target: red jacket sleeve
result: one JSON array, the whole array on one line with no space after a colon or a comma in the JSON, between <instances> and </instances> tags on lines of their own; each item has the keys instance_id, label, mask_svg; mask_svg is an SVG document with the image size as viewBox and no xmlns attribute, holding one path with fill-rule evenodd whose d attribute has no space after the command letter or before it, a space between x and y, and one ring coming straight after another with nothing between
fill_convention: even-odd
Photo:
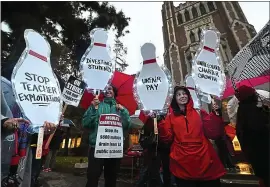
<instances>
[{"instance_id":1,"label":"red jacket sleeve","mask_svg":"<svg viewBox=\"0 0 270 187\"><path fill-rule=\"evenodd\" d=\"M148 121L149 117L150 116L145 115L143 111L141 111L139 115L139 118L143 123L144 124Z\"/></svg>"},{"instance_id":2,"label":"red jacket sleeve","mask_svg":"<svg viewBox=\"0 0 270 187\"><path fill-rule=\"evenodd\" d=\"M222 117L215 115L217 114L212 113L208 114L206 111L202 110L201 109L201 113L203 122L203 128L205 136L210 139L215 140L223 136L224 136L225 132L224 127L224 123L222 119Z\"/></svg>"},{"instance_id":3,"label":"red jacket sleeve","mask_svg":"<svg viewBox=\"0 0 270 187\"><path fill-rule=\"evenodd\" d=\"M162 142L167 143L172 143L173 139L173 133L172 126L170 118L170 114L168 114L165 119L166 120L161 120L158 124L159 136Z\"/></svg>"}]
</instances>

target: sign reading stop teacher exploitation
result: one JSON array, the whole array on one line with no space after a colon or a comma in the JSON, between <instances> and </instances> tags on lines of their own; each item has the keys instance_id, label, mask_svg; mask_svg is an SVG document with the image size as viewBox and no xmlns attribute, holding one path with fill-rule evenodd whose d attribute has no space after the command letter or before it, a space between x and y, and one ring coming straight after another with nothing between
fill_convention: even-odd
<instances>
[{"instance_id":1,"label":"sign reading stop teacher exploitation","mask_svg":"<svg viewBox=\"0 0 270 187\"><path fill-rule=\"evenodd\" d=\"M51 51L49 43L47 42L45 38L35 31L27 29L24 34L26 42L26 48L22 54L21 58L18 61L12 72L12 86L16 100L23 114L31 123L34 127L43 126L45 121L57 124L59 120L61 113L62 103L60 98L61 94L60 86L57 78L52 69L50 62L50 55Z\"/></svg>"},{"instance_id":2,"label":"sign reading stop teacher exploitation","mask_svg":"<svg viewBox=\"0 0 270 187\"><path fill-rule=\"evenodd\" d=\"M123 132L122 127L121 118L119 115L115 114L104 114L100 116L99 125L97 135L95 150L95 158L122 158L123 156Z\"/></svg>"}]
</instances>

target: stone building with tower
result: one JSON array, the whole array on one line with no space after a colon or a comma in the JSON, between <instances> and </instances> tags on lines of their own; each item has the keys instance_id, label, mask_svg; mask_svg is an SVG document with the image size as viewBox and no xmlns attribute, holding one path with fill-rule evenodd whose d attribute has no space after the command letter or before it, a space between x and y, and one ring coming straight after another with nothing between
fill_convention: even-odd
<instances>
[{"instance_id":1,"label":"stone building with tower","mask_svg":"<svg viewBox=\"0 0 270 187\"><path fill-rule=\"evenodd\" d=\"M228 64L241 48L243 48L256 34L254 26L249 24L238 2L232 2L228 1L220 2L212 2L210 1L206 2L188 1L185 3L180 3L176 8L172 2L164 2L162 6L163 31L164 47L164 62L172 74L176 83L183 84L186 76L191 73L191 68L192 60L199 46L200 34L203 28L214 27L218 29L221 34L220 45L220 51L221 57L224 63L224 68Z\"/></svg>"}]
</instances>

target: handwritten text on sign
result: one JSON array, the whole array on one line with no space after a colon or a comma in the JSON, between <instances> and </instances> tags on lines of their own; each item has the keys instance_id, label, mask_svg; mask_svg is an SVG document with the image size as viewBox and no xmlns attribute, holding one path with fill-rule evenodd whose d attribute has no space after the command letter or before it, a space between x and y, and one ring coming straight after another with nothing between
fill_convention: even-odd
<instances>
[{"instance_id":1,"label":"handwritten text on sign","mask_svg":"<svg viewBox=\"0 0 270 187\"><path fill-rule=\"evenodd\" d=\"M100 116L99 125L97 135L95 150L95 158L122 158L123 156L123 133L121 119L117 114L104 114Z\"/></svg>"},{"instance_id":2,"label":"handwritten text on sign","mask_svg":"<svg viewBox=\"0 0 270 187\"><path fill-rule=\"evenodd\" d=\"M64 102L70 105L76 106L76 108L79 104L85 88L85 83L83 81L79 80L72 76L70 76L70 77L64 88L64 89L62 93L62 98Z\"/></svg>"},{"instance_id":3,"label":"handwritten text on sign","mask_svg":"<svg viewBox=\"0 0 270 187\"><path fill-rule=\"evenodd\" d=\"M50 102L60 102L60 99L57 92L58 88L53 86L51 86L49 78L37 75L33 73L31 73L25 72L25 79L21 82L20 83L24 91L27 91L23 93L18 93L18 97L20 101L24 101L25 100L31 102L32 104L36 104L40 106L45 106L49 105Z\"/></svg>"},{"instance_id":4,"label":"handwritten text on sign","mask_svg":"<svg viewBox=\"0 0 270 187\"><path fill-rule=\"evenodd\" d=\"M220 70L220 66L216 65L213 65L203 61L199 61L197 62L198 66L198 68L199 74L198 72L198 77L201 78L209 80L216 82L217 82L218 79L220 75L219 76L221 69Z\"/></svg>"},{"instance_id":5,"label":"handwritten text on sign","mask_svg":"<svg viewBox=\"0 0 270 187\"><path fill-rule=\"evenodd\" d=\"M150 77L142 79L142 83L146 86L147 91L152 90L156 91L157 90L160 83L162 83L161 77L160 76L156 76L154 77Z\"/></svg>"},{"instance_id":6,"label":"handwritten text on sign","mask_svg":"<svg viewBox=\"0 0 270 187\"><path fill-rule=\"evenodd\" d=\"M97 59L87 58L86 61L87 65L88 63L88 67L89 69L93 69L97 70L106 71L110 73L112 72L112 63L110 61L100 60L102 59Z\"/></svg>"}]
</instances>

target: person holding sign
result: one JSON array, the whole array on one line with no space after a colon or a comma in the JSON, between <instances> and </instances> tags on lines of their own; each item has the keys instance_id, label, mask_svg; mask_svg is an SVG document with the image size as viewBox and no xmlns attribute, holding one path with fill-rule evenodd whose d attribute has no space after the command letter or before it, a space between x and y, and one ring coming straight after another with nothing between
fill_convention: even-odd
<instances>
[{"instance_id":1,"label":"person holding sign","mask_svg":"<svg viewBox=\"0 0 270 187\"><path fill-rule=\"evenodd\" d=\"M111 148L115 146L119 146L123 150L123 132L129 129L130 125L130 118L128 110L121 105L116 102L115 98L117 95L117 89L111 85L107 87L104 100L100 103L98 99L95 99L85 113L82 121L83 127L90 130L89 141L88 171L87 176L88 181L87 182L86 187L98 187L98 182L104 168L105 187L116 187L116 182L118 170L120 169L120 164L121 158L116 155L124 155L120 153L118 154ZM120 139L122 143L113 143ZM120 149L115 148L116 151ZM104 129L103 131L100 129Z\"/></svg>"},{"instance_id":2,"label":"person holding sign","mask_svg":"<svg viewBox=\"0 0 270 187\"><path fill-rule=\"evenodd\" d=\"M147 182L149 187L157 187L161 186L165 187L169 187L171 183L171 178L169 168L169 162L170 144L163 143L162 141L159 141L159 139L154 132L154 119L156 115L153 113L149 115L146 115L141 111L139 118L145 124L142 128L142 132L143 132L140 136L139 142L142 147L144 151L143 158L144 162L142 167L140 177L136 183L136 187L142 187ZM164 120L166 115L157 115L157 123L159 123ZM162 164L163 177L162 175L163 181L163 186L160 176L160 167Z\"/></svg>"},{"instance_id":3,"label":"person holding sign","mask_svg":"<svg viewBox=\"0 0 270 187\"><path fill-rule=\"evenodd\" d=\"M237 115L236 132L238 138L243 152L249 163L251 164L254 171L255 175L261 179L265 186L269 186L269 162L270 158L269 151L269 134L270 122L269 117L270 111L268 107L264 106L258 106L258 96L254 88L243 85L239 87L237 91L236 96L239 101L239 106L237 111Z\"/></svg>"},{"instance_id":4,"label":"person holding sign","mask_svg":"<svg viewBox=\"0 0 270 187\"><path fill-rule=\"evenodd\" d=\"M200 112L194 109L190 91L185 87L176 86L171 104L171 109L164 122L158 125L160 138L165 142L172 143L170 154L170 168L171 172L176 178L177 187L187 186L192 187L221 187L220 178L227 173L226 172L211 143L208 139L216 139L222 135L220 126L223 126L222 121L219 116L208 114L202 110Z\"/></svg>"},{"instance_id":5,"label":"person holding sign","mask_svg":"<svg viewBox=\"0 0 270 187\"><path fill-rule=\"evenodd\" d=\"M29 124L29 121L22 118L14 118L9 106L8 105L4 96L3 92L1 92L1 156L2 154L1 163L1 179L3 180L7 177L9 176L10 168L10 164L12 160L12 156L16 150L16 144L18 140L16 138L17 129L19 128L20 124L24 123L25 124ZM2 183L3 186L3 181Z\"/></svg>"},{"instance_id":6,"label":"person holding sign","mask_svg":"<svg viewBox=\"0 0 270 187\"><path fill-rule=\"evenodd\" d=\"M228 136L226 135L226 131L225 127L227 126L225 126L220 130L224 131L223 136L222 136L214 141L217 147L219 156L224 166L227 170L236 171L236 168L234 164L234 159L232 158L236 155L235 154L232 142ZM222 118L222 111L217 102L212 98L212 113L210 114L218 116L221 118Z\"/></svg>"}]
</instances>

